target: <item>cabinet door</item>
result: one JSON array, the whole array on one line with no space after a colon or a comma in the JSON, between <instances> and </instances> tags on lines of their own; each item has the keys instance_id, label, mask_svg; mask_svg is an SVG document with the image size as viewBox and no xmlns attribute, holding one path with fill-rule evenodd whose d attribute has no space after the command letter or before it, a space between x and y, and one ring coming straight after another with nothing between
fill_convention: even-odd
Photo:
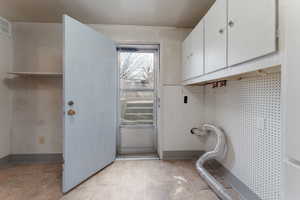
<instances>
[{"instance_id":1,"label":"cabinet door","mask_svg":"<svg viewBox=\"0 0 300 200\"><path fill-rule=\"evenodd\" d=\"M205 18L205 73L212 72L222 68L226 67L227 63L227 55L226 51L227 45L227 0L217 0L208 12Z\"/></svg>"},{"instance_id":2,"label":"cabinet door","mask_svg":"<svg viewBox=\"0 0 300 200\"><path fill-rule=\"evenodd\" d=\"M190 34L184 41L182 47L182 79L185 80L189 79L190 75L190 63L191 47L191 43Z\"/></svg>"},{"instance_id":3,"label":"cabinet door","mask_svg":"<svg viewBox=\"0 0 300 200\"><path fill-rule=\"evenodd\" d=\"M276 51L276 0L228 0L228 63L230 66L244 62Z\"/></svg>"},{"instance_id":4,"label":"cabinet door","mask_svg":"<svg viewBox=\"0 0 300 200\"><path fill-rule=\"evenodd\" d=\"M195 28L191 34L191 53L190 60L191 58L190 65L191 65L190 68L190 77L193 78L202 75L204 70L204 22L202 19L200 22Z\"/></svg>"}]
</instances>

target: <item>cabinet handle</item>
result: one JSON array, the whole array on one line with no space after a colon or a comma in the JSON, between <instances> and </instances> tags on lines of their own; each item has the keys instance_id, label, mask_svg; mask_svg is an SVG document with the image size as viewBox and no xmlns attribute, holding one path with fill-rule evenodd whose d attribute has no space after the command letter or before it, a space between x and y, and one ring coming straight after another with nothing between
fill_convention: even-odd
<instances>
[{"instance_id":1,"label":"cabinet handle","mask_svg":"<svg viewBox=\"0 0 300 200\"><path fill-rule=\"evenodd\" d=\"M233 27L234 25L234 23L231 19L228 24L230 26L228 27Z\"/></svg>"},{"instance_id":2,"label":"cabinet handle","mask_svg":"<svg viewBox=\"0 0 300 200\"><path fill-rule=\"evenodd\" d=\"M224 29L220 29L219 32L221 34L225 33L224 32Z\"/></svg>"}]
</instances>

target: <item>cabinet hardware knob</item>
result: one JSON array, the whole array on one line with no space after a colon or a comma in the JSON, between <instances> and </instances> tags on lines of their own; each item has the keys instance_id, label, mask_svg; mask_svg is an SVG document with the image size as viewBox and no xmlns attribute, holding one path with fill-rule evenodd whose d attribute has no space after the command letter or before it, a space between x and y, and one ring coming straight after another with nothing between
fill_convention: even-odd
<instances>
[{"instance_id":1,"label":"cabinet hardware knob","mask_svg":"<svg viewBox=\"0 0 300 200\"><path fill-rule=\"evenodd\" d=\"M224 29L220 29L219 32L221 34L225 33L224 32Z\"/></svg>"},{"instance_id":2,"label":"cabinet hardware knob","mask_svg":"<svg viewBox=\"0 0 300 200\"><path fill-rule=\"evenodd\" d=\"M231 19L231 21L229 21L228 25L230 26L228 27L233 27L234 25L234 23Z\"/></svg>"},{"instance_id":3,"label":"cabinet hardware knob","mask_svg":"<svg viewBox=\"0 0 300 200\"><path fill-rule=\"evenodd\" d=\"M72 101L68 101L68 105L70 106L74 105L74 102Z\"/></svg>"},{"instance_id":4,"label":"cabinet hardware knob","mask_svg":"<svg viewBox=\"0 0 300 200\"><path fill-rule=\"evenodd\" d=\"M68 110L67 114L71 116L75 115L76 113L76 111L72 109Z\"/></svg>"}]
</instances>

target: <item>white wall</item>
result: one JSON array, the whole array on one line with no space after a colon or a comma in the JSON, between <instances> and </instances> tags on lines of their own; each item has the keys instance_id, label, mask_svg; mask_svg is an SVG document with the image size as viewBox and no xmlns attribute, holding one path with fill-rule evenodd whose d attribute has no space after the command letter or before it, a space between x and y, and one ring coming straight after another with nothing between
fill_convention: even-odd
<instances>
[{"instance_id":1,"label":"white wall","mask_svg":"<svg viewBox=\"0 0 300 200\"><path fill-rule=\"evenodd\" d=\"M284 117L283 130L286 134L285 143L286 150L285 155L285 174L286 178L285 183L285 193L284 200L291 200L298 199L300 195L299 184L300 186L300 148L299 119L300 106L299 105L300 97L299 88L300 90L299 84L300 62L299 58L300 42L299 33L300 35L300 22L298 19L298 15L300 7L300 1L296 0L286 0L285 3L287 13L286 22L286 34L285 36L287 41L286 44L286 65L285 70L283 74L283 80L285 80L283 84L283 105Z\"/></svg>"},{"instance_id":2,"label":"white wall","mask_svg":"<svg viewBox=\"0 0 300 200\"><path fill-rule=\"evenodd\" d=\"M59 79L41 79L43 80L15 78L14 82L13 91L13 105L12 128L11 136L12 140L12 154L37 153L58 153L62 151L62 120L61 116L62 108L62 81ZM61 25L55 24L16 23L15 23L13 26L15 55L14 58L14 71L25 71L58 72L62 71L62 29Z\"/></svg>"},{"instance_id":3,"label":"white wall","mask_svg":"<svg viewBox=\"0 0 300 200\"><path fill-rule=\"evenodd\" d=\"M204 95L203 97L204 88L199 86L189 87L165 86L163 89L163 94L164 98L161 104L162 106L162 118L163 126L162 130L163 136L163 145L164 151L194 151L205 150L206 148L205 142L204 138L200 138L190 133L191 128L197 127L204 122L205 117L204 112ZM188 103L184 105L184 96L188 96Z\"/></svg>"},{"instance_id":4,"label":"white wall","mask_svg":"<svg viewBox=\"0 0 300 200\"><path fill-rule=\"evenodd\" d=\"M194 140L194 136L189 134L189 128L197 124L198 118L178 118L171 121L164 114L176 109L180 106L187 106L180 104L183 102L181 82L181 43L190 31L190 29L183 29L163 27L130 26L108 25L92 25L95 29L111 38L119 43L160 44L160 78L159 94L163 103L159 118L160 121L159 132L160 151L166 150L192 150L203 149L200 141ZM62 126L60 114L61 110L61 81L57 79L53 80L28 80L20 79L15 81L12 129L12 153L16 154L33 153L54 153L61 152L62 142ZM61 24L26 23L14 23L13 29L15 37L14 48L15 46L15 61L14 70L19 71L62 71L62 28ZM168 95L174 95L174 87L180 93L178 98L179 104L172 102ZM175 124L186 124L176 129L169 128ZM189 104L189 111L196 112L192 107L193 104ZM194 100L196 107L202 103ZM44 137L44 143L40 140ZM192 147L190 144L191 140L193 143Z\"/></svg>"},{"instance_id":5,"label":"white wall","mask_svg":"<svg viewBox=\"0 0 300 200\"><path fill-rule=\"evenodd\" d=\"M120 43L126 43L155 44L160 44L160 85L177 84L177 85L181 84L181 43L187 35L192 29L186 29L167 27L134 26L108 25L92 25L95 29L117 42Z\"/></svg>"},{"instance_id":6,"label":"white wall","mask_svg":"<svg viewBox=\"0 0 300 200\"><path fill-rule=\"evenodd\" d=\"M12 40L11 38L0 33L0 77L1 81L0 86L0 111L1 109L0 116L0 158L7 156L10 152L10 135L11 103L11 93L9 89L10 82L7 78L7 72L11 71L13 62L13 47Z\"/></svg>"},{"instance_id":7,"label":"white wall","mask_svg":"<svg viewBox=\"0 0 300 200\"><path fill-rule=\"evenodd\" d=\"M281 73L275 73L266 76L249 78L244 79L240 81L228 81L227 87L214 89L208 86L205 89L205 106L215 109L210 111L207 121L214 123L221 127L227 135L228 149L227 157L223 163L229 170L264 200L265 199L279 200L282 181L281 176L283 171L282 166L282 153L283 149L282 144L281 117Z\"/></svg>"}]
</instances>

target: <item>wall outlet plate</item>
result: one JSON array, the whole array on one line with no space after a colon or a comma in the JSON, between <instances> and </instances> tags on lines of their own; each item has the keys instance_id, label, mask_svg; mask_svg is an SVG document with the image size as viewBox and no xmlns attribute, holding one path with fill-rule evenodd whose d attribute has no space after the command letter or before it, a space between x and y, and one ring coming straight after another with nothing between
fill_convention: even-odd
<instances>
[{"instance_id":1,"label":"wall outlet plate","mask_svg":"<svg viewBox=\"0 0 300 200\"><path fill-rule=\"evenodd\" d=\"M38 136L38 143L41 144L45 144L45 137L43 136Z\"/></svg>"}]
</instances>

